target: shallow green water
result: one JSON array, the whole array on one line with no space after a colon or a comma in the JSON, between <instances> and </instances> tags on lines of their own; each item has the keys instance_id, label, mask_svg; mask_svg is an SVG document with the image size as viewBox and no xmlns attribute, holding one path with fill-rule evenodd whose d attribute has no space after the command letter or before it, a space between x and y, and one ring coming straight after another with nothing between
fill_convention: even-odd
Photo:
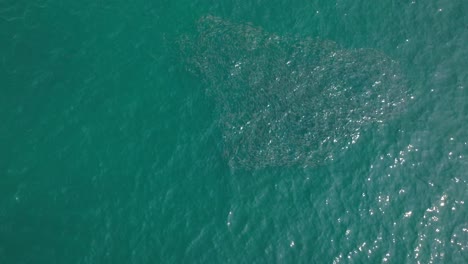
<instances>
[{"instance_id":1,"label":"shallow green water","mask_svg":"<svg viewBox=\"0 0 468 264\"><path fill-rule=\"evenodd\" d=\"M468 4L464 1L292 1L96 1L7 1L0 4L0 263L393 263L463 263L468 261L467 183L468 178ZM278 58L288 58L277 50L304 49L307 38L317 39L316 43L334 43L339 51L372 50L394 61L405 81L399 86L408 96L403 110L361 127L359 137L347 148L328 146L318 154L333 153L333 158L284 162L286 152L276 151L269 162L252 154L269 149L255 142L264 142L268 136L253 131L245 141L229 140L232 134L224 122L239 122L241 116L233 106L250 106L253 97L259 104L267 102L266 96L246 97L249 90L265 87L281 93L281 86L272 86L267 77L250 86L247 77L226 79L218 72L230 72L227 64L196 74L193 62L204 62L199 54L208 54L218 63L226 54L214 48L230 47L228 57L257 62L261 67L249 73L273 73L295 84L322 89L341 82L341 78L323 78L319 86L312 77L291 79ZM257 48L258 56L235 47L246 44L238 37L214 46L202 41L209 53L183 53L180 40L209 32L197 29L197 21L209 14L237 26L247 24L264 35L285 38L280 49ZM377 108L376 104L366 108L334 100L327 101L318 93L312 96L325 107L300 108L295 100L283 101L297 110L336 114L330 124L342 124L350 112ZM328 129L314 129L291 120L287 125L294 132L277 133L295 151L304 144L318 144L315 140L292 141L289 137L303 130L312 131L324 139ZM371 65L361 70L363 58L353 55L346 62L356 61L358 66L342 75L344 82L359 73L374 78ZM227 97L223 87L243 87L234 101ZM329 133L347 139L347 129L328 126ZM262 125L253 109L246 108L247 118ZM233 151L240 142L249 142L244 154ZM307 69L315 63L306 60L295 69ZM236 159L250 166L236 166ZM353 98L362 99L361 93L353 93ZM282 112L289 108L280 103Z\"/></svg>"}]
</instances>

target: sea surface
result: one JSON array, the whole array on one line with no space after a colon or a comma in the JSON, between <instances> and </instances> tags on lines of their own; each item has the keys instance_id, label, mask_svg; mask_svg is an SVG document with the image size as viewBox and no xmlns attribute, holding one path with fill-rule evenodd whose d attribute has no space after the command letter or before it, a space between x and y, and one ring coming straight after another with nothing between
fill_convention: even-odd
<instances>
[{"instance_id":1,"label":"sea surface","mask_svg":"<svg viewBox=\"0 0 468 264\"><path fill-rule=\"evenodd\" d=\"M50 0L1 0L0 5L0 263L444 263L468 263L468 0L419 1L273 0L238 1L182 0L88 1Z\"/></svg>"}]
</instances>

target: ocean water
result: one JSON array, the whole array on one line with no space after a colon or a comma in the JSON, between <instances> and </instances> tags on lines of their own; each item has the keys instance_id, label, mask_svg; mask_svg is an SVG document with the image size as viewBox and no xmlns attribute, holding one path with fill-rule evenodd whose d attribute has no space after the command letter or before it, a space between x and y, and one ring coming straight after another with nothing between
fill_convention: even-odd
<instances>
[{"instance_id":1,"label":"ocean water","mask_svg":"<svg viewBox=\"0 0 468 264\"><path fill-rule=\"evenodd\" d=\"M468 1L286 1L282 0L232 1L145 1L19 1L3 0L0 7L0 263L468 263Z\"/></svg>"}]
</instances>

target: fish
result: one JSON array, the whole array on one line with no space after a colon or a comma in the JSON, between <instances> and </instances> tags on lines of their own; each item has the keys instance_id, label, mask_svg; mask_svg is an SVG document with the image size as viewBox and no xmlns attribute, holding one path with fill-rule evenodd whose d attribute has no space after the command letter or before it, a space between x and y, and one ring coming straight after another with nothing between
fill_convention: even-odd
<instances>
[{"instance_id":1,"label":"fish","mask_svg":"<svg viewBox=\"0 0 468 264\"><path fill-rule=\"evenodd\" d=\"M217 118L222 137L223 152L230 167L238 169L253 169L290 166L311 167L331 161L358 142L363 132L376 125L382 125L402 115L405 111L409 99L408 82L398 62L376 49L362 48L344 48L332 41L309 37L287 36L271 33L249 23L237 23L207 14L196 21L196 30L191 34L183 35L180 42L181 52L186 69L204 83L206 94L215 101Z\"/></svg>"}]
</instances>

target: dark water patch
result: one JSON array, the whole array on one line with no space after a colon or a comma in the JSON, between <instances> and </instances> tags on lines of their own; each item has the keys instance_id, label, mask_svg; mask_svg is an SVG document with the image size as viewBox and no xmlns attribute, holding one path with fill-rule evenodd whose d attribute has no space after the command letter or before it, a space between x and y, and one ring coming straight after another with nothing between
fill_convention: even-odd
<instances>
[{"instance_id":1,"label":"dark water patch","mask_svg":"<svg viewBox=\"0 0 468 264\"><path fill-rule=\"evenodd\" d=\"M216 101L216 111L219 116L219 124L223 132L224 152L232 168L259 168L281 166L313 166L330 160L356 143L362 132L372 124L386 123L402 113L409 98L406 79L398 63L379 51L371 49L342 49L335 42L317 39L281 36L267 32L250 24L237 24L212 16L204 16L197 22L197 34L182 37L181 44L187 68L205 81L207 93Z\"/></svg>"}]
</instances>

